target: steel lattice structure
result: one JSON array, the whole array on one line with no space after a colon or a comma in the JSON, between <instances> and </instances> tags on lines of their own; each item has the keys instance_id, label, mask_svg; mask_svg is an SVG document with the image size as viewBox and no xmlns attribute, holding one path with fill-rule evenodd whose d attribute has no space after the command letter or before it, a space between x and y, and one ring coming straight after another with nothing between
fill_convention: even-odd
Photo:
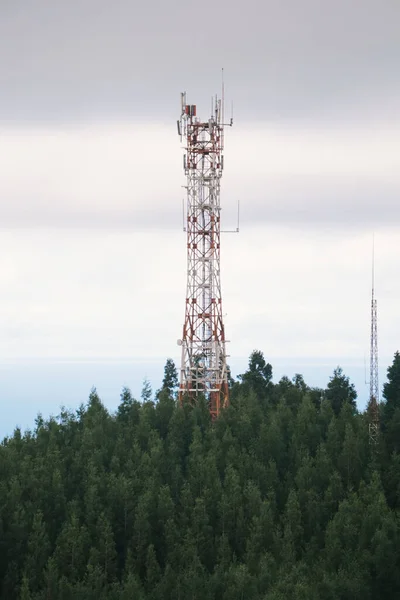
<instances>
[{"instance_id":1,"label":"steel lattice structure","mask_svg":"<svg viewBox=\"0 0 400 600\"><path fill-rule=\"evenodd\" d=\"M181 403L185 394L195 401L199 394L204 394L209 404L209 408L213 418L217 417L222 407L227 406L229 402L224 323L223 322L220 265L221 225L220 184L223 168L224 131L223 112L223 99L214 98L212 107L213 115L205 122L196 117L196 105L186 105L186 93L181 96L182 108L181 117L178 123L178 133L185 141L184 170L187 180L187 202L186 219L187 245L187 286L185 316L182 339L178 342L182 347L179 396Z\"/></svg>"},{"instance_id":2,"label":"steel lattice structure","mask_svg":"<svg viewBox=\"0 0 400 600\"><path fill-rule=\"evenodd\" d=\"M370 393L368 409L369 415L369 433L370 443L377 444L379 429L379 395L378 372L378 347L377 324L377 301L374 296L374 255L373 255L372 278L371 316L370 356Z\"/></svg>"}]
</instances>

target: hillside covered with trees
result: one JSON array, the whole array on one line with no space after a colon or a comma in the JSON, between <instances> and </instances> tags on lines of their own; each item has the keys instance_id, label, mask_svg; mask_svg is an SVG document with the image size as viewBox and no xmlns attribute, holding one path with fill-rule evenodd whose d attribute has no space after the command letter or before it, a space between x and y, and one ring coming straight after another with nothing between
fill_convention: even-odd
<instances>
[{"instance_id":1,"label":"hillside covered with trees","mask_svg":"<svg viewBox=\"0 0 400 600\"><path fill-rule=\"evenodd\" d=\"M93 389L87 404L75 412L62 411L59 417L44 420L39 416L32 431L16 431L0 445L0 599L9 600L384 600L400 598L400 356L397 352L388 373L381 410L381 429L378 446L370 446L368 434L368 412L357 412L355 389L338 367L324 390L309 388L300 375L272 383L272 368L257 350L250 357L248 370L235 382L231 379L231 406L212 424L205 402L179 407L175 401L176 373L173 361L167 361L162 389L153 396L149 385L144 386L141 402L133 399L128 389L123 389L117 413L110 415Z\"/></svg>"}]
</instances>

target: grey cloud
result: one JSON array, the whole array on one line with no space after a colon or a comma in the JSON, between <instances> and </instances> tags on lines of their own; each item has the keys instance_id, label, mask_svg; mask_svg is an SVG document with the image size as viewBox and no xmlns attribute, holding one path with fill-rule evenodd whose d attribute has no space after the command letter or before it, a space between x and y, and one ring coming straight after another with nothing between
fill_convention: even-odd
<instances>
[{"instance_id":1,"label":"grey cloud","mask_svg":"<svg viewBox=\"0 0 400 600\"><path fill-rule=\"evenodd\" d=\"M186 87L192 100L208 108L210 94L219 89L221 65L226 69L228 95L234 99L238 118L277 119L303 115L346 113L355 116L364 104L368 109L379 104L392 112L400 95L398 75L400 4L394 0L359 0L322 3L316 0L269 1L253 0L243 3L205 1L197 8L177 0L136 3L129 0L83 0L78 3L42 0L18 3L4 0L0 9L0 79L2 86L0 112L2 121L30 121L75 120L88 118L139 117L166 121L176 118L179 92Z\"/></svg>"},{"instance_id":2,"label":"grey cloud","mask_svg":"<svg viewBox=\"0 0 400 600\"><path fill-rule=\"evenodd\" d=\"M240 201L240 226L245 229L260 225L271 226L290 226L303 228L332 227L350 228L361 230L373 227L392 227L400 224L400 206L398 200L400 192L400 183L362 182L324 178L292 176L277 178L272 182L266 178L265 186L244 186L242 180L224 190L222 186L221 200L223 209L222 218L222 229L235 229L237 222L237 201ZM106 210L64 202L42 203L31 197L29 204L22 199L3 206L0 229L38 228L147 231L168 230L182 231L183 223L182 203L170 192L163 199L143 207L133 204L129 206L118 204L118 199L114 198L114 206Z\"/></svg>"},{"instance_id":3,"label":"grey cloud","mask_svg":"<svg viewBox=\"0 0 400 600\"><path fill-rule=\"evenodd\" d=\"M182 228L182 217L179 204L171 210L166 207L157 210L157 215L153 214L155 209L151 208L142 210L136 207L128 209L118 207L113 210L102 211L95 208L91 211L77 207L69 207L61 206L37 210L34 203L31 204L30 210L22 209L15 207L8 210L2 210L2 220L0 224L0 230L23 229L71 229L94 230L105 230L109 231L116 230L142 231L151 230L178 230Z\"/></svg>"},{"instance_id":4,"label":"grey cloud","mask_svg":"<svg viewBox=\"0 0 400 600\"><path fill-rule=\"evenodd\" d=\"M379 181L359 181L343 178L338 179L297 176L275 179L273 183L266 181L264 194L259 192L250 201L242 200L241 218L243 225L248 225L260 223L275 225L284 225L302 227L346 227L360 229L385 226L391 227L400 225L400 206L398 200L400 192L400 181L390 183Z\"/></svg>"}]
</instances>

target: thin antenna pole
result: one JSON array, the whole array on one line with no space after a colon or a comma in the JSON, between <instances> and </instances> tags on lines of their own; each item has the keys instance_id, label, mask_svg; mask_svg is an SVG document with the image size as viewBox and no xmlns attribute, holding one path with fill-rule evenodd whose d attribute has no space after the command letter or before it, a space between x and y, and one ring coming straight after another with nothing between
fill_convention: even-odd
<instances>
[{"instance_id":1,"label":"thin antenna pole","mask_svg":"<svg viewBox=\"0 0 400 600\"><path fill-rule=\"evenodd\" d=\"M224 118L224 100L225 96L224 89L224 70L222 67L222 75L221 73L222 81L222 125L226 124L225 123Z\"/></svg>"},{"instance_id":2,"label":"thin antenna pole","mask_svg":"<svg viewBox=\"0 0 400 600\"><path fill-rule=\"evenodd\" d=\"M375 261L374 240L374 234L373 232L372 250L372 300L374 297L374 273L375 269L374 265Z\"/></svg>"}]
</instances>

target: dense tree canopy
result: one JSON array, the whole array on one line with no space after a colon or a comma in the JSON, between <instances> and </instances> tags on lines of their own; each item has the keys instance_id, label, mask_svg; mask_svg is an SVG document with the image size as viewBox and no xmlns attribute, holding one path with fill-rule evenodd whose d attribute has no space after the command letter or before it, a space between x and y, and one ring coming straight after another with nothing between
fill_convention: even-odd
<instances>
[{"instance_id":1,"label":"dense tree canopy","mask_svg":"<svg viewBox=\"0 0 400 600\"><path fill-rule=\"evenodd\" d=\"M400 598L400 456L391 435L399 406L398 386L399 355L395 356L385 389L387 411L378 446L368 444L368 416L355 410L354 388L340 370L336 370L325 392L309 388L300 375L272 384L272 369L258 350L251 356L248 372L232 386L230 407L212 424L204 399L195 406L178 406L174 397L175 380L171 363L156 401L152 400L150 387L146 381L140 403L124 388L116 414L109 414L94 389L85 407L45 420L39 415L32 431L16 431L0 445L0 598L6 600L301 600L387 600Z\"/></svg>"}]
</instances>

